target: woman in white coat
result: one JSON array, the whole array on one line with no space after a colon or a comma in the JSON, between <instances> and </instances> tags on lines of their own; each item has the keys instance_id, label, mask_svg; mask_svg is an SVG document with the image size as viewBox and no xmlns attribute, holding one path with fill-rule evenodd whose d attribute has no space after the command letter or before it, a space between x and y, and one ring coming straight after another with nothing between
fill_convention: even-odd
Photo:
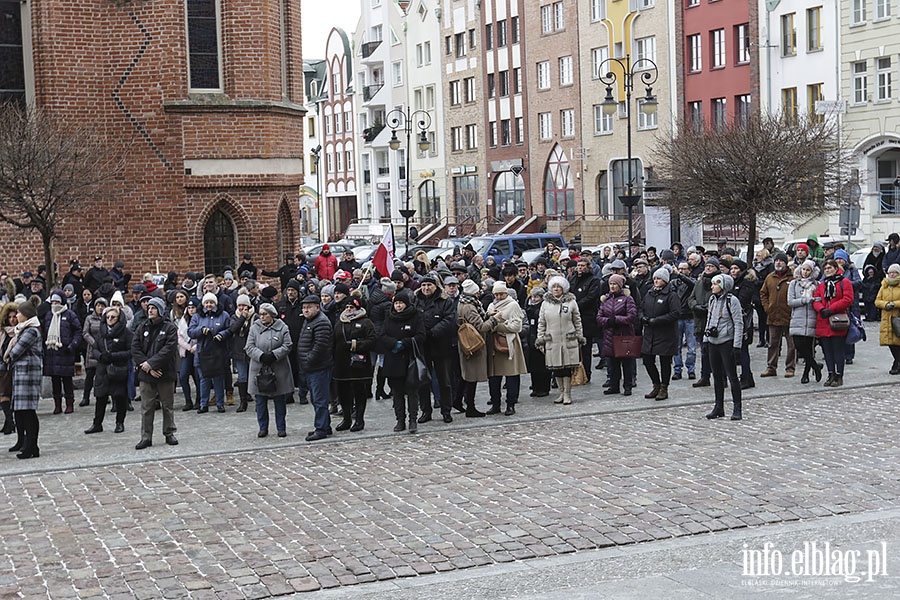
<instances>
[{"instance_id":1,"label":"woman in white coat","mask_svg":"<svg viewBox=\"0 0 900 600\"><path fill-rule=\"evenodd\" d=\"M582 320L575 296L569 292L569 283L564 277L554 276L549 281L549 294L545 295L539 316L536 346L543 351L547 368L553 372L560 390L560 396L553 402L571 405L571 378L574 368L581 364L580 346L586 341L583 335Z\"/></svg>"}]
</instances>

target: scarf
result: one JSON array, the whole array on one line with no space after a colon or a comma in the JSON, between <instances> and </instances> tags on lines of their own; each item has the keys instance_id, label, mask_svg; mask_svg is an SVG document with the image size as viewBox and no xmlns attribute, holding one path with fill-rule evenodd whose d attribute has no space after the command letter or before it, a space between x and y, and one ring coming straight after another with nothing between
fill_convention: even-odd
<instances>
[{"instance_id":1,"label":"scarf","mask_svg":"<svg viewBox=\"0 0 900 600\"><path fill-rule=\"evenodd\" d=\"M367 314L365 309L359 308L352 311L343 311L340 315L339 320L343 323L349 323L358 318L362 318Z\"/></svg>"},{"instance_id":2,"label":"scarf","mask_svg":"<svg viewBox=\"0 0 900 600\"><path fill-rule=\"evenodd\" d=\"M4 336L4 343L6 344L4 348L4 352L2 358L4 361L8 356L9 352L14 345L17 338L16 326L6 326L2 329Z\"/></svg>"},{"instance_id":3,"label":"scarf","mask_svg":"<svg viewBox=\"0 0 900 600\"><path fill-rule=\"evenodd\" d=\"M505 323L509 325L512 324L513 329L521 330L521 326L523 314L518 302L508 295L505 299L499 301L495 300L489 307L490 314L501 314L505 319ZM508 360L513 360L515 353L515 341L518 336L519 331L508 333L499 333L495 332L494 335L505 335L509 349L509 355ZM518 321L519 327L513 326Z\"/></svg>"},{"instance_id":4,"label":"scarf","mask_svg":"<svg viewBox=\"0 0 900 600\"><path fill-rule=\"evenodd\" d=\"M471 305L476 308L480 318L485 321L486 315L483 306L480 301L480 300L473 296L464 293L460 295L460 303L467 304Z\"/></svg>"},{"instance_id":5,"label":"scarf","mask_svg":"<svg viewBox=\"0 0 900 600\"><path fill-rule=\"evenodd\" d=\"M886 286L897 286L900 282L900 277L895 277L893 278L889 277L885 277L883 281L884 282Z\"/></svg>"},{"instance_id":6,"label":"scarf","mask_svg":"<svg viewBox=\"0 0 900 600\"><path fill-rule=\"evenodd\" d=\"M808 299L812 298L817 286L817 281L813 277L803 278L797 274L795 280L801 291L801 297Z\"/></svg>"},{"instance_id":7,"label":"scarf","mask_svg":"<svg viewBox=\"0 0 900 600\"><path fill-rule=\"evenodd\" d=\"M17 324L14 328L14 333L5 353L4 359L8 359L10 353L16 344L18 339L20 336L22 331L28 327L40 327L40 322L36 316L28 319L26 322Z\"/></svg>"},{"instance_id":8,"label":"scarf","mask_svg":"<svg viewBox=\"0 0 900 600\"><path fill-rule=\"evenodd\" d=\"M834 298L836 294L836 291L840 281L843 279L843 275L839 273L833 276L829 277L825 279L825 292L824 299L829 300Z\"/></svg>"},{"instance_id":9,"label":"scarf","mask_svg":"<svg viewBox=\"0 0 900 600\"><path fill-rule=\"evenodd\" d=\"M61 304L59 305L51 305L52 318L47 332L46 347L50 349L57 350L61 348L62 346L60 334L60 325L61 315L68 309L66 305Z\"/></svg>"}]
</instances>

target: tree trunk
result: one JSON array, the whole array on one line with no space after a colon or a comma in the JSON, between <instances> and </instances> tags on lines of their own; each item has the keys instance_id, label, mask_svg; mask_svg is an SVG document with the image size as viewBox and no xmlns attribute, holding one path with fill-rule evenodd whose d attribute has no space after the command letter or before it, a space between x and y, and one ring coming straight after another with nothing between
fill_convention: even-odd
<instances>
[{"instance_id":1,"label":"tree trunk","mask_svg":"<svg viewBox=\"0 0 900 600\"><path fill-rule=\"evenodd\" d=\"M755 212L749 215L748 242L747 262L748 266L752 266L755 258L755 242L757 235L757 216Z\"/></svg>"},{"instance_id":2,"label":"tree trunk","mask_svg":"<svg viewBox=\"0 0 900 600\"><path fill-rule=\"evenodd\" d=\"M49 296L50 291L56 288L57 282L57 275L55 265L55 261L53 245L53 234L43 233L41 235L43 244L44 262L46 269L46 276L45 293Z\"/></svg>"}]
</instances>

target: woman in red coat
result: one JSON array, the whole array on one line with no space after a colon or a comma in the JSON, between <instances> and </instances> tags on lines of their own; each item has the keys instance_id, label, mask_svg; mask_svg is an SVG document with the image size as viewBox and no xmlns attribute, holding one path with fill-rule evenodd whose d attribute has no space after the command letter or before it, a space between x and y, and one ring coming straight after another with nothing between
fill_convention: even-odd
<instances>
[{"instance_id":1,"label":"woman in red coat","mask_svg":"<svg viewBox=\"0 0 900 600\"><path fill-rule=\"evenodd\" d=\"M824 279L818 286L814 294L813 306L817 314L816 327L816 334L822 345L829 374L825 387L842 387L845 361L845 338L848 330L837 331L831 328L829 317L835 314L847 314L854 299L854 292L851 282L843 277L843 272L835 260L828 260L823 263Z\"/></svg>"}]
</instances>

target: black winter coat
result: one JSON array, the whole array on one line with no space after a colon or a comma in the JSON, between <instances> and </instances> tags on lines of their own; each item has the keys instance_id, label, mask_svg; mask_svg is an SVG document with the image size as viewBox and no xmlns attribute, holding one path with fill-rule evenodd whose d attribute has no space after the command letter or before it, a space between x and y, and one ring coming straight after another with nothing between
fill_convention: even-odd
<instances>
[{"instance_id":1,"label":"black winter coat","mask_svg":"<svg viewBox=\"0 0 900 600\"><path fill-rule=\"evenodd\" d=\"M385 319L383 332L379 335L376 347L377 351L384 354L384 374L388 377L401 377L405 378L412 353L412 342L414 338L422 349L426 336L423 318L417 309L413 306L409 306L401 313L397 313L392 308ZM403 348L399 353L393 351L398 340L403 341Z\"/></svg>"},{"instance_id":2,"label":"black winter coat","mask_svg":"<svg viewBox=\"0 0 900 600\"><path fill-rule=\"evenodd\" d=\"M276 307L279 313L279 317L288 327L293 345L296 346L304 321L302 310L302 303L299 297L294 303L289 302L285 297Z\"/></svg>"},{"instance_id":3,"label":"black winter coat","mask_svg":"<svg viewBox=\"0 0 900 600\"><path fill-rule=\"evenodd\" d=\"M133 362L138 374L138 380L153 383L161 381L176 381L178 374L177 368L178 352L178 333L177 326L169 320L161 318L155 322L149 319L145 320L134 332L131 348ZM162 377L158 379L140 369L140 365L145 361L149 362L151 370L162 370Z\"/></svg>"},{"instance_id":4,"label":"black winter coat","mask_svg":"<svg viewBox=\"0 0 900 600\"><path fill-rule=\"evenodd\" d=\"M58 349L52 349L44 346L43 374L47 376L57 376L70 377L74 376L76 356L80 353L83 338L82 331L82 325L74 311L67 309L60 314L60 340L62 347ZM45 345L49 328L52 321L53 315L51 310L44 315L42 322L43 342Z\"/></svg>"},{"instance_id":5,"label":"black winter coat","mask_svg":"<svg viewBox=\"0 0 900 600\"><path fill-rule=\"evenodd\" d=\"M358 380L371 379L373 375L373 366L370 359L370 354L375 348L377 337L374 325L364 309L354 318L349 321L345 313L341 314L334 331L334 357L333 380ZM363 358L363 362L351 362L351 355L358 355Z\"/></svg>"},{"instance_id":6,"label":"black winter coat","mask_svg":"<svg viewBox=\"0 0 900 600\"><path fill-rule=\"evenodd\" d=\"M601 334L593 316L597 314L601 292L601 281L593 276L593 272L581 275L577 273L569 278L570 292L575 296L579 311L582 316L583 335L590 339Z\"/></svg>"},{"instance_id":7,"label":"black winter coat","mask_svg":"<svg viewBox=\"0 0 900 600\"><path fill-rule=\"evenodd\" d=\"M642 332L642 354L662 356L673 356L678 353L677 340L678 322L681 310L681 301L669 284L660 289L652 288L642 300L641 309L641 318L649 318L650 322L644 324Z\"/></svg>"},{"instance_id":8,"label":"black winter coat","mask_svg":"<svg viewBox=\"0 0 900 600\"><path fill-rule=\"evenodd\" d=\"M385 318L387 314L391 309L392 301L390 297L382 291L381 286L374 286L371 290L368 301L368 307L367 309L369 317L376 329L376 333L380 336L383 330Z\"/></svg>"},{"instance_id":9,"label":"black winter coat","mask_svg":"<svg viewBox=\"0 0 900 600\"><path fill-rule=\"evenodd\" d=\"M454 339L457 335L457 320L454 301L443 297L438 290L428 298L419 290L415 293L415 307L421 313L426 333L425 343L423 349L427 357L445 357L451 354Z\"/></svg>"},{"instance_id":10,"label":"black winter coat","mask_svg":"<svg viewBox=\"0 0 900 600\"><path fill-rule=\"evenodd\" d=\"M133 334L126 326L125 319L120 317L111 330L104 321L101 325L99 334L96 339L96 343L92 348L92 356L97 362L96 372L94 380L94 397L127 397L127 380L116 382L109 382L107 371L109 364L120 366L126 366L131 356L131 348L133 340ZM104 358L109 352L109 359Z\"/></svg>"},{"instance_id":11,"label":"black winter coat","mask_svg":"<svg viewBox=\"0 0 900 600\"><path fill-rule=\"evenodd\" d=\"M301 370L305 372L322 370L332 367L334 363L333 354L333 332L331 324L324 312L320 310L313 319L305 321L299 337L296 350L297 362Z\"/></svg>"}]
</instances>

